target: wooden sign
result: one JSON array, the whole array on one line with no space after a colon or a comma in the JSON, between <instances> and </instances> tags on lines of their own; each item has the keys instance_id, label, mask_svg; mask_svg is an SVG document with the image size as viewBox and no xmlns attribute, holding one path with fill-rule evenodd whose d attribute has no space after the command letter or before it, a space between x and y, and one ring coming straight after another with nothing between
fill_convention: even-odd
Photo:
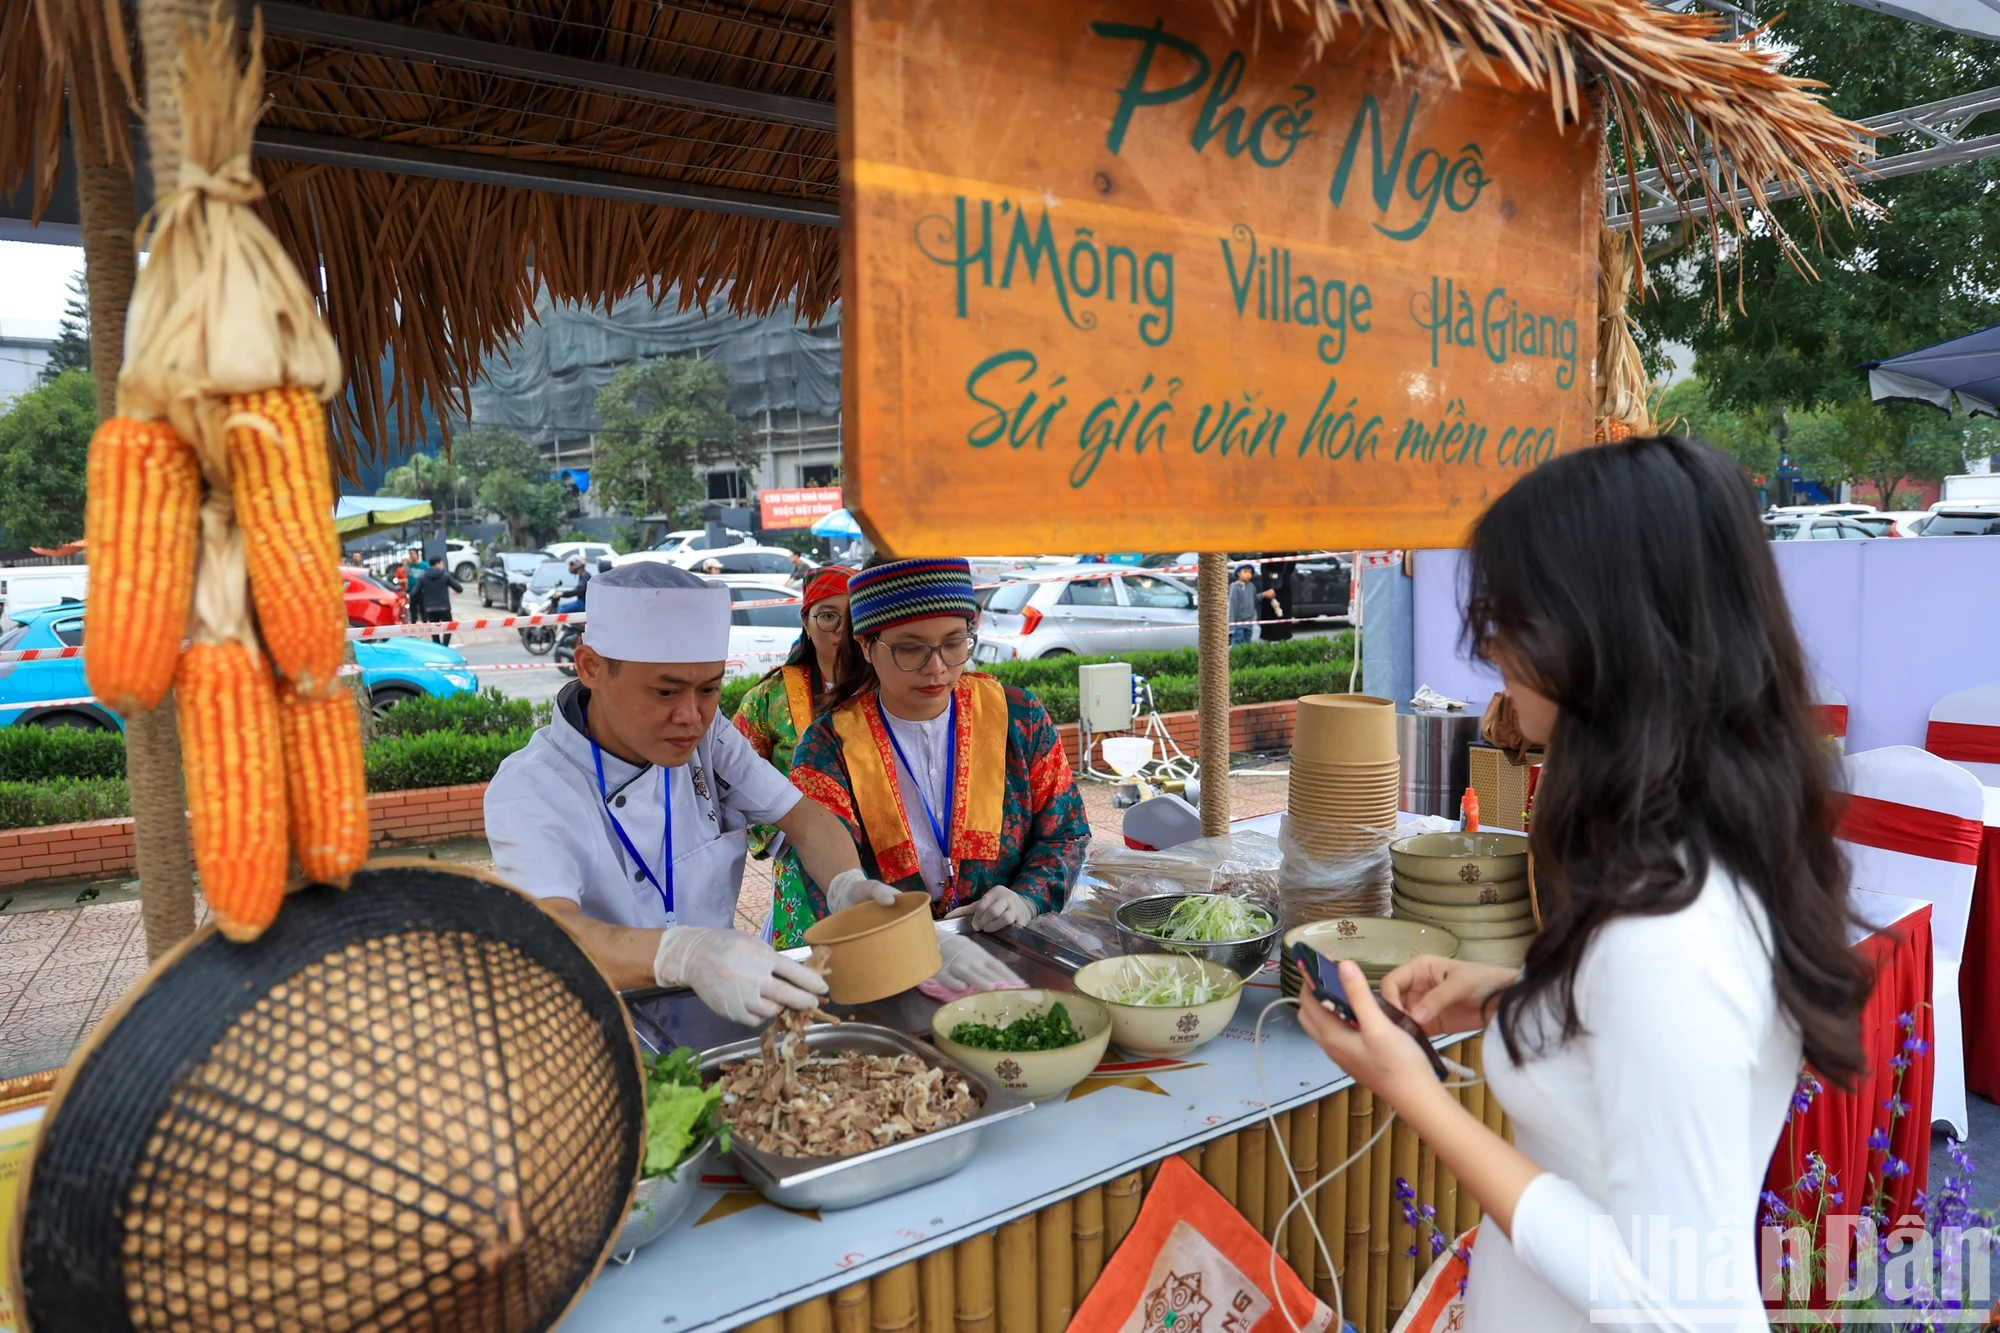
<instances>
[{"instance_id":1,"label":"wooden sign","mask_svg":"<svg viewBox=\"0 0 2000 1333\"><path fill-rule=\"evenodd\" d=\"M1319 61L1297 29L1225 32L1207 4L1130 0L849 0L840 30L846 492L865 529L893 553L1296 549L1457 545L1484 506L1525 470L1590 440L1600 151L1595 115L1559 129L1548 96L1407 67L1398 81L1380 36L1351 26Z\"/></svg>"}]
</instances>

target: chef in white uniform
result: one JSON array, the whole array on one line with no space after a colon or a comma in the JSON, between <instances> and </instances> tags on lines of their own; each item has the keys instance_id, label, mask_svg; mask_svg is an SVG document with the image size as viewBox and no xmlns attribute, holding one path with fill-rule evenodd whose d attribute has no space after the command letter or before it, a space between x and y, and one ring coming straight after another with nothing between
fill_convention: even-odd
<instances>
[{"instance_id":1,"label":"chef in white uniform","mask_svg":"<svg viewBox=\"0 0 2000 1333\"><path fill-rule=\"evenodd\" d=\"M618 988L654 986L690 986L711 1009L741 1024L768 1019L784 1008L812 1009L827 989L818 975L733 926L751 824L780 828L812 876L849 902L889 898L891 890L866 880L851 838L838 818L802 795L717 712L728 649L731 606L728 588L658 562L635 562L593 578L586 628L575 658L578 679L559 694L553 719L502 764L485 795L485 824L498 872L570 927Z\"/></svg>"}]
</instances>

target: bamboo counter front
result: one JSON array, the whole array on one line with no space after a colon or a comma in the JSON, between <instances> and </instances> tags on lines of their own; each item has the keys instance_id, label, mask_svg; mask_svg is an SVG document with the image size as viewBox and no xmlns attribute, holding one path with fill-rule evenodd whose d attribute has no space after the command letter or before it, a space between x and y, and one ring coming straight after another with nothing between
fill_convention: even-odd
<instances>
[{"instance_id":1,"label":"bamboo counter front","mask_svg":"<svg viewBox=\"0 0 2000 1333\"><path fill-rule=\"evenodd\" d=\"M1064 1098L987 1131L972 1161L954 1176L859 1208L819 1214L789 1212L763 1202L722 1159L676 1227L623 1267L609 1263L563 1325L566 1333L658 1328L697 1333L747 1326L764 1333L1060 1333L1126 1234L1161 1161L1180 1154L1255 1225L1270 1236L1292 1195L1260 1095L1253 1033L1259 1012L1280 998L1274 970L1252 981L1229 1031L1181 1060L1124 1060L1114 1049L1095 1073ZM1351 1169L1322 1188L1309 1204L1338 1266L1347 1318L1364 1333L1386 1333L1429 1261L1408 1255L1416 1240L1393 1193L1400 1176L1450 1235L1477 1221L1477 1207L1413 1133L1398 1123ZM1264 1083L1298 1174L1308 1185L1368 1139L1383 1112L1306 1038L1288 1008L1279 1008L1264 1022ZM634 1006L640 1032L652 1044L712 1045L714 1019L688 999ZM1282 1256L1331 1305L1333 1285L1301 1209L1275 1241ZM1458 1094L1471 1110L1505 1132L1499 1109L1478 1085ZM1480 1069L1480 1039L1470 1036L1441 1045L1458 1062ZM870 1014L912 1031L916 1015Z\"/></svg>"}]
</instances>

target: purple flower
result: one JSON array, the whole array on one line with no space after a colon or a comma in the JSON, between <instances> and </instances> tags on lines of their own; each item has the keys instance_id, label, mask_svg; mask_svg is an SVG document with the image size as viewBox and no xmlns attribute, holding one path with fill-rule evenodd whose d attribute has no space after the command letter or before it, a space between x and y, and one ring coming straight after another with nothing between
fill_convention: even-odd
<instances>
[{"instance_id":1,"label":"purple flower","mask_svg":"<svg viewBox=\"0 0 2000 1333\"><path fill-rule=\"evenodd\" d=\"M1889 1063L1892 1070L1900 1074L1908 1069L1911 1063L1911 1058L1907 1055L1899 1054L1891 1059Z\"/></svg>"},{"instance_id":2,"label":"purple flower","mask_svg":"<svg viewBox=\"0 0 2000 1333\"><path fill-rule=\"evenodd\" d=\"M1393 1197L1398 1200L1414 1200L1414 1191L1405 1177L1397 1176L1394 1181L1393 1192Z\"/></svg>"},{"instance_id":3,"label":"purple flower","mask_svg":"<svg viewBox=\"0 0 2000 1333\"><path fill-rule=\"evenodd\" d=\"M1763 1208L1763 1220L1765 1225L1779 1225L1791 1212L1781 1197L1772 1191L1767 1190L1762 1192L1760 1198Z\"/></svg>"},{"instance_id":4,"label":"purple flower","mask_svg":"<svg viewBox=\"0 0 2000 1333\"><path fill-rule=\"evenodd\" d=\"M1844 1201L1844 1192L1838 1191L1833 1191L1827 1197L1828 1207L1839 1207Z\"/></svg>"},{"instance_id":5,"label":"purple flower","mask_svg":"<svg viewBox=\"0 0 2000 1333\"><path fill-rule=\"evenodd\" d=\"M1911 1036L1902 1042L1902 1050L1912 1055L1920 1056L1929 1052L1931 1048L1931 1042Z\"/></svg>"},{"instance_id":6,"label":"purple flower","mask_svg":"<svg viewBox=\"0 0 2000 1333\"><path fill-rule=\"evenodd\" d=\"M1430 1257L1434 1261L1448 1245L1444 1236L1440 1233L1433 1231L1430 1237Z\"/></svg>"},{"instance_id":7,"label":"purple flower","mask_svg":"<svg viewBox=\"0 0 2000 1333\"><path fill-rule=\"evenodd\" d=\"M1890 1140L1888 1132L1885 1128L1878 1127L1871 1131L1867 1141L1867 1146L1870 1151L1886 1152L1890 1147Z\"/></svg>"},{"instance_id":8,"label":"purple flower","mask_svg":"<svg viewBox=\"0 0 2000 1333\"><path fill-rule=\"evenodd\" d=\"M1899 1118L1908 1113L1910 1108L1908 1103L1897 1094L1893 1093L1888 1099L1881 1103L1883 1109L1887 1110L1893 1120Z\"/></svg>"},{"instance_id":9,"label":"purple flower","mask_svg":"<svg viewBox=\"0 0 2000 1333\"><path fill-rule=\"evenodd\" d=\"M1915 1019L1913 1013L1907 1011L1899 1014L1896 1019L1897 1025L1907 1031L1914 1029Z\"/></svg>"},{"instance_id":10,"label":"purple flower","mask_svg":"<svg viewBox=\"0 0 2000 1333\"><path fill-rule=\"evenodd\" d=\"M1887 1154L1884 1159L1883 1172L1885 1180L1896 1179L1909 1174L1911 1169L1909 1165L1901 1159L1892 1154Z\"/></svg>"},{"instance_id":11,"label":"purple flower","mask_svg":"<svg viewBox=\"0 0 2000 1333\"><path fill-rule=\"evenodd\" d=\"M1808 1072L1802 1071L1794 1092L1791 1098L1790 1109L1792 1115L1802 1115L1808 1110L1816 1096L1823 1090L1818 1081Z\"/></svg>"}]
</instances>

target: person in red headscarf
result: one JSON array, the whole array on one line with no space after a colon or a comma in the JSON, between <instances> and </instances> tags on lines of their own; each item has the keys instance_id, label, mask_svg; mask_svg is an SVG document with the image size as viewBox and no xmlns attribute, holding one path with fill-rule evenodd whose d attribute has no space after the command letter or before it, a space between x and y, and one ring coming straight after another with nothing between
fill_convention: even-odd
<instances>
[{"instance_id":1,"label":"person in red headscarf","mask_svg":"<svg viewBox=\"0 0 2000 1333\"><path fill-rule=\"evenodd\" d=\"M782 773L789 773L796 744L834 685L854 677L862 664L860 650L851 630L848 611L849 569L830 565L808 575L802 593L802 634L784 663L765 675L743 698L733 723L759 754ZM804 913L806 894L802 868L787 848L776 850L771 937L779 948L796 947L814 918ZM776 830L760 826L751 830L751 852L761 858L772 857Z\"/></svg>"}]
</instances>

